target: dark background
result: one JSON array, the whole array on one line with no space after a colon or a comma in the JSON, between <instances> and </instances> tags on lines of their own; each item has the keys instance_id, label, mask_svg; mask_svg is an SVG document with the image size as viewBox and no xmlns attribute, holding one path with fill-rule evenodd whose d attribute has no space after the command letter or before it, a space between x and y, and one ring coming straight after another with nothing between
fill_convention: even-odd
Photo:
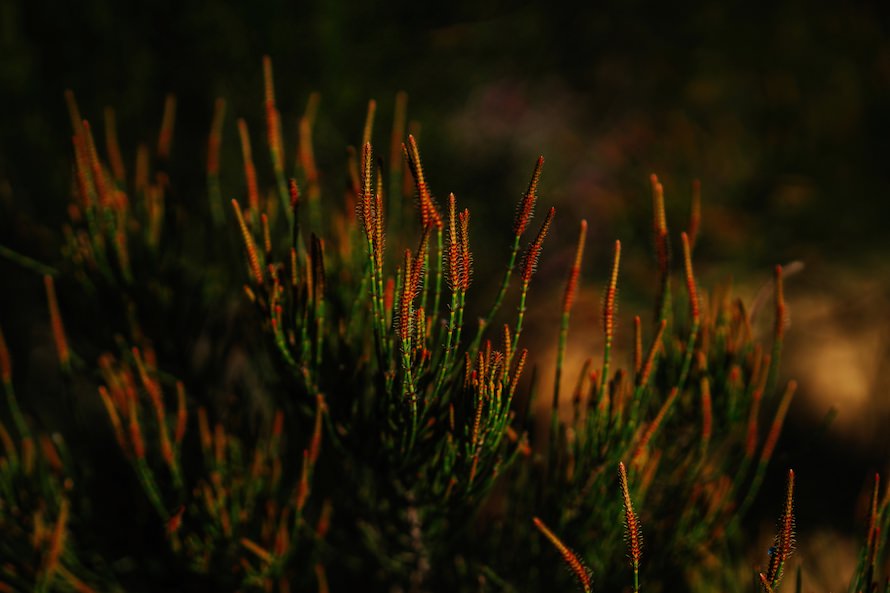
<instances>
[{"instance_id":1,"label":"dark background","mask_svg":"<svg viewBox=\"0 0 890 593\"><path fill-rule=\"evenodd\" d=\"M226 155L238 163L233 115L246 117L257 136L262 128L262 54L273 58L279 107L292 153L297 119L311 90L322 94L317 139L321 169L341 171L347 144L357 144L368 98L380 101L378 142L385 142L395 91L409 92L409 116L422 124L422 144L429 180L439 197L453 191L470 205L480 229L476 251L480 279L494 271L510 233L483 222L507 218L538 153L547 157L541 200L560 209L551 253L555 283L568 259L577 218L585 216L591 224L588 257L589 307L595 309L612 239L624 239L630 257L645 261L650 248L648 174L656 171L664 180L674 230L685 226L691 180L702 178L706 229L696 257L703 283L731 275L752 296L775 264L801 259L807 267L787 288L794 323L789 332L789 370L802 382L782 454L764 493L776 501L783 463L800 467L801 524L855 530L854 502L870 471L886 469L890 446L881 429L888 420L886 363L890 358L887 224L890 219L890 21L886 4L680 2L652 4L614 0L570 6L463 0L435 6L400 0L378 3L272 1L229 4L195 0L153 2L0 0L0 243L50 264L59 259L56 230L64 219L70 183L70 128L62 94L67 87L75 91L84 116L99 123L104 105L116 107L121 144L131 169L137 141L154 139L166 92L176 92L178 105L172 176L182 199L203 200L206 137L214 98L225 95L229 102ZM3 261L1 321L13 345L33 346L32 327L42 315L40 280ZM809 437L831 403L839 406L839 428L819 440ZM635 284L632 272L626 299L646 298L645 275ZM845 415L842 395L852 390L859 398ZM241 193L237 163L227 187Z\"/></svg>"}]
</instances>

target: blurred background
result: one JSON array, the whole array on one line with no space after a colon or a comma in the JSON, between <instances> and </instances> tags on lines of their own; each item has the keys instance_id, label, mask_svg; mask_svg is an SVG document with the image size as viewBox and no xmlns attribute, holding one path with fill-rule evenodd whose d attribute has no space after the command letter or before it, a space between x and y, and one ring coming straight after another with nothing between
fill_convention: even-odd
<instances>
[{"instance_id":1,"label":"blurred background","mask_svg":"<svg viewBox=\"0 0 890 593\"><path fill-rule=\"evenodd\" d=\"M794 466L799 476L799 523L803 563L829 589L843 588L856 548L841 537L859 536L869 475L890 469L890 240L890 5L865 4L683 2L648 4L615 0L567 6L499 0L458 0L441 6L403 0L373 3L271 1L229 4L198 0L131 1L0 0L0 244L50 264L58 259L58 235L71 182L70 129L62 91L73 89L85 117L99 122L104 106L115 106L124 154L132 164L136 144L158 129L166 92L178 97L172 178L182 199L204 200L206 140L214 98L224 95L230 107L224 147L233 187L242 192L234 116L246 117L257 135L262 128L262 55L269 54L274 62L278 103L291 147L310 91L320 92L317 157L331 187L341 185L348 144L358 144L368 98L379 101L377 142L386 147L395 93L407 91L409 118L418 123L428 180L440 200L453 191L473 212L477 281L474 291L495 292L484 280L497 273L508 250L512 210L540 153L546 157L540 207L556 205L559 212L533 297L532 339L546 370L555 349L558 294L571 257L579 217L591 223L582 292L571 337L575 363L597 350L598 309L612 241L619 237L626 247L621 310L626 331L635 311L647 312L653 291L648 176L655 171L663 181L673 236L687 225L693 178L702 182L704 228L695 259L701 286L731 280L750 304L769 282L774 263L803 262L803 269L785 282L791 317L783 374L801 383L777 460L763 491L766 501L780 500L784 467ZM42 300L40 280L1 260L3 290L0 321L14 343L31 345L48 332L40 316L17 313ZM769 541L775 509L767 501L755 545ZM820 428L833 408L837 415L826 430Z\"/></svg>"}]
</instances>

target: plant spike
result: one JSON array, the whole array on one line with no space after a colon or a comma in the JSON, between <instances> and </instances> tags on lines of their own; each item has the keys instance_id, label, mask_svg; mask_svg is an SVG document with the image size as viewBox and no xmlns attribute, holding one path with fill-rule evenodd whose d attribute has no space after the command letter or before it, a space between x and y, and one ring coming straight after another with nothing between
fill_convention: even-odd
<instances>
[{"instance_id":1,"label":"plant spike","mask_svg":"<svg viewBox=\"0 0 890 593\"><path fill-rule=\"evenodd\" d=\"M571 311L577 289L586 237L587 229L587 221L582 218L574 260L569 272L564 294L555 374L553 400L552 406L553 424L559 407L559 395L563 364L567 343L567 337Z\"/></svg>"},{"instance_id":2,"label":"plant spike","mask_svg":"<svg viewBox=\"0 0 890 593\"><path fill-rule=\"evenodd\" d=\"M778 586L783 575L786 563L795 548L795 523L793 509L794 471L789 469L787 481L785 504L779 521L778 530L770 555L770 560L766 577L770 586L774 591Z\"/></svg>"},{"instance_id":3,"label":"plant spike","mask_svg":"<svg viewBox=\"0 0 890 593\"><path fill-rule=\"evenodd\" d=\"M620 461L619 466L619 474L624 506L625 522L625 538L628 548L628 554L634 574L634 593L639 593L639 567L642 551L643 539L638 517L634 511L630 495L626 470L624 463Z\"/></svg>"},{"instance_id":4,"label":"plant spike","mask_svg":"<svg viewBox=\"0 0 890 593\"><path fill-rule=\"evenodd\" d=\"M670 246L666 219L663 186L659 181L657 176L653 172L650 176L650 182L652 187L653 209L653 230L655 250L659 278L658 295L656 301L656 320L668 320L671 305L670 282Z\"/></svg>"},{"instance_id":5,"label":"plant spike","mask_svg":"<svg viewBox=\"0 0 890 593\"><path fill-rule=\"evenodd\" d=\"M678 385L682 391L692 363L698 332L700 327L700 307L692 265L691 256L691 250L688 236L684 231L681 235L682 243L686 283L689 299L690 306L691 324L689 337L687 342L684 360L679 379Z\"/></svg>"},{"instance_id":6,"label":"plant spike","mask_svg":"<svg viewBox=\"0 0 890 593\"><path fill-rule=\"evenodd\" d=\"M66 372L70 370L71 358L71 354L57 299L53 277L49 275L44 275L44 282L47 298L50 316L51 327L58 357L61 368Z\"/></svg>"},{"instance_id":7,"label":"plant spike","mask_svg":"<svg viewBox=\"0 0 890 593\"><path fill-rule=\"evenodd\" d=\"M252 152L247 124L243 118L239 118L237 122L240 137L244 167L245 180L247 189L250 218L252 224L260 208L260 202L256 171L252 156Z\"/></svg>"},{"instance_id":8,"label":"plant spike","mask_svg":"<svg viewBox=\"0 0 890 593\"><path fill-rule=\"evenodd\" d=\"M104 111L105 133L106 150L115 181L121 186L126 183L126 172L119 144L117 130L115 113L114 109L110 107L106 107Z\"/></svg>"},{"instance_id":9,"label":"plant spike","mask_svg":"<svg viewBox=\"0 0 890 593\"><path fill-rule=\"evenodd\" d=\"M254 281L257 286L262 286L264 282L264 278L255 241L245 221L239 204L236 199L232 199L232 204L245 246L249 265Z\"/></svg>"},{"instance_id":10,"label":"plant spike","mask_svg":"<svg viewBox=\"0 0 890 593\"><path fill-rule=\"evenodd\" d=\"M756 468L754 477L745 498L739 508L738 517L742 517L753 501L764 477L765 471L779 438L783 424L792 400L797 388L797 383L790 380L780 402L765 442Z\"/></svg>"},{"instance_id":11,"label":"plant spike","mask_svg":"<svg viewBox=\"0 0 890 593\"><path fill-rule=\"evenodd\" d=\"M285 157L280 115L276 106L272 62L270 56L264 55L262 59L263 65L264 87L264 106L266 121L267 142L276 180L277 189L283 213L286 218L290 218L290 210L287 206L289 197L284 167Z\"/></svg>"},{"instance_id":12,"label":"plant spike","mask_svg":"<svg viewBox=\"0 0 890 593\"><path fill-rule=\"evenodd\" d=\"M164 161L168 160L170 156L172 146L176 109L176 97L172 94L166 94L162 122L157 145L157 155Z\"/></svg>"},{"instance_id":13,"label":"plant spike","mask_svg":"<svg viewBox=\"0 0 890 593\"><path fill-rule=\"evenodd\" d=\"M620 262L621 246L620 241L616 240L614 245L613 260L610 277L603 300L603 308L602 312L604 339L604 349L601 382L598 395L602 398L608 388L611 351L614 334L617 294L617 285Z\"/></svg>"},{"instance_id":14,"label":"plant spike","mask_svg":"<svg viewBox=\"0 0 890 593\"><path fill-rule=\"evenodd\" d=\"M520 265L521 288L516 327L511 350L516 352L523 325L524 316L526 311L526 299L530 282L536 270L542 248L543 242L547 234L555 214L555 208L551 207L535 238L527 248L523 255Z\"/></svg>"},{"instance_id":15,"label":"plant spike","mask_svg":"<svg viewBox=\"0 0 890 593\"><path fill-rule=\"evenodd\" d=\"M690 246L690 250L694 250L698 237L701 225L701 183L699 179L694 179L692 185L692 199L688 233Z\"/></svg>"},{"instance_id":16,"label":"plant spike","mask_svg":"<svg viewBox=\"0 0 890 593\"><path fill-rule=\"evenodd\" d=\"M540 156L537 160L527 189L517 205L513 225L513 242L506 270L495 300L488 312L482 320L472 343L472 349L477 348L485 329L491 322L501 305L509 285L516 263L516 257L519 251L521 237L533 216L537 198L537 189L545 157Z\"/></svg>"},{"instance_id":17,"label":"plant spike","mask_svg":"<svg viewBox=\"0 0 890 593\"><path fill-rule=\"evenodd\" d=\"M568 548L538 517L534 517L533 522L538 529L551 543L557 550L582 587L584 593L592 593L593 589L592 584L592 577L590 571L571 549Z\"/></svg>"}]
</instances>

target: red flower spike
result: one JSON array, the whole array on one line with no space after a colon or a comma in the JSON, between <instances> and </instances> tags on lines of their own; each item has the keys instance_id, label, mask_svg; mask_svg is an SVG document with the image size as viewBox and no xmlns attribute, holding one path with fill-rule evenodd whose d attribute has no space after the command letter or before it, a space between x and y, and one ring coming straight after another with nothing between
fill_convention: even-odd
<instances>
[{"instance_id":1,"label":"red flower spike","mask_svg":"<svg viewBox=\"0 0 890 593\"><path fill-rule=\"evenodd\" d=\"M778 532L771 553L767 576L770 586L774 589L778 587L786 564L795 547L795 535L794 531L795 525L793 510L794 471L789 469L786 491L786 498L783 512L779 521Z\"/></svg>"},{"instance_id":2,"label":"red flower spike","mask_svg":"<svg viewBox=\"0 0 890 593\"><path fill-rule=\"evenodd\" d=\"M242 235L247 253L248 261L254 281L258 285L262 285L264 281L263 273L260 264L256 246L252 235L246 224L239 204L237 200L233 198L232 204Z\"/></svg>"},{"instance_id":3,"label":"red flower spike","mask_svg":"<svg viewBox=\"0 0 890 593\"><path fill-rule=\"evenodd\" d=\"M445 265L447 273L447 280L450 288L453 292L458 290L462 287L461 244L458 231L458 217L456 213L456 202L454 194L452 192L449 196L448 215L448 226L447 243L445 255Z\"/></svg>"},{"instance_id":4,"label":"red flower spike","mask_svg":"<svg viewBox=\"0 0 890 593\"><path fill-rule=\"evenodd\" d=\"M267 216L264 212L261 216L261 223L263 238L264 252L268 258L271 253L271 238L268 220Z\"/></svg>"},{"instance_id":5,"label":"red flower spike","mask_svg":"<svg viewBox=\"0 0 890 593\"><path fill-rule=\"evenodd\" d=\"M313 120L305 115L300 119L299 126L299 149L298 154L300 165L303 170L309 185L309 194L310 202L313 198L312 188L318 180L318 172L316 166L312 141ZM307 112L310 107L307 106Z\"/></svg>"},{"instance_id":6,"label":"red flower spike","mask_svg":"<svg viewBox=\"0 0 890 593\"><path fill-rule=\"evenodd\" d=\"M105 386L99 386L98 391L108 414L114 431L116 439L122 451L126 452L126 441L122 424L116 408L108 391Z\"/></svg>"},{"instance_id":7,"label":"red flower spike","mask_svg":"<svg viewBox=\"0 0 890 593\"><path fill-rule=\"evenodd\" d=\"M263 66L264 86L264 102L267 131L267 140L273 161L273 168L276 172L283 171L283 160L282 143L280 133L280 119L275 100L273 72L271 59L268 55L264 55L262 59Z\"/></svg>"},{"instance_id":8,"label":"red flower spike","mask_svg":"<svg viewBox=\"0 0 890 593\"><path fill-rule=\"evenodd\" d=\"M125 168L118 140L115 112L111 107L106 107L104 111L105 131L105 138L106 150L110 164L115 180L120 183L124 183L126 178Z\"/></svg>"},{"instance_id":9,"label":"red flower spike","mask_svg":"<svg viewBox=\"0 0 890 593\"><path fill-rule=\"evenodd\" d=\"M534 516L533 521L540 532L547 538L560 554L565 562L573 573L582 587L585 593L592 593L592 577L590 571L581 561L574 552L570 549L538 518Z\"/></svg>"},{"instance_id":10,"label":"red flower spike","mask_svg":"<svg viewBox=\"0 0 890 593\"><path fill-rule=\"evenodd\" d=\"M297 490L296 505L297 512L301 512L304 507L310 491L309 478L310 467L311 463L308 450L304 450L303 455L303 462L301 471L301 475Z\"/></svg>"},{"instance_id":11,"label":"red flower spike","mask_svg":"<svg viewBox=\"0 0 890 593\"><path fill-rule=\"evenodd\" d=\"M684 265L687 289L689 296L691 312L693 323L698 324L700 317L700 307L692 265L691 256L691 248L687 234L683 231L681 238L683 247Z\"/></svg>"},{"instance_id":12,"label":"red flower spike","mask_svg":"<svg viewBox=\"0 0 890 593\"><path fill-rule=\"evenodd\" d=\"M689 237L690 247L693 250L696 244L701 224L701 181L695 178L692 185L692 201L688 233Z\"/></svg>"},{"instance_id":13,"label":"red flower spike","mask_svg":"<svg viewBox=\"0 0 890 593\"><path fill-rule=\"evenodd\" d=\"M638 574L642 551L643 539L638 517L634 511L630 495L626 469L624 463L620 461L619 466L619 476L623 499L625 519L625 538L628 548L628 555L634 572L635 586L635 591L638 590Z\"/></svg>"},{"instance_id":14,"label":"red flower spike","mask_svg":"<svg viewBox=\"0 0 890 593\"><path fill-rule=\"evenodd\" d=\"M174 95L168 94L165 98L164 109L162 119L162 123L158 139L157 149L157 153L160 158L165 160L169 158L172 146L176 109L176 99Z\"/></svg>"},{"instance_id":15,"label":"red flower spike","mask_svg":"<svg viewBox=\"0 0 890 593\"><path fill-rule=\"evenodd\" d=\"M394 301L394 296L395 284L394 280L390 275L387 279L384 289L384 308L385 312L390 313L392 312Z\"/></svg>"},{"instance_id":16,"label":"red flower spike","mask_svg":"<svg viewBox=\"0 0 890 593\"><path fill-rule=\"evenodd\" d=\"M520 354L510 385L509 393L511 397L515 392L526 362L528 351L527 349L523 349Z\"/></svg>"},{"instance_id":17,"label":"red flower spike","mask_svg":"<svg viewBox=\"0 0 890 593\"><path fill-rule=\"evenodd\" d=\"M145 455L145 447L142 435L141 427L139 423L135 399L131 399L129 403L129 424L130 438L132 445L134 454L137 459L144 459Z\"/></svg>"},{"instance_id":18,"label":"red flower spike","mask_svg":"<svg viewBox=\"0 0 890 593\"><path fill-rule=\"evenodd\" d=\"M520 273L523 283L528 284L530 281L536 269L543 243L548 231L555 213L555 208L551 207L536 237L526 250L523 256L520 266Z\"/></svg>"},{"instance_id":19,"label":"red flower spike","mask_svg":"<svg viewBox=\"0 0 890 593\"><path fill-rule=\"evenodd\" d=\"M711 438L713 421L712 410L712 399L711 395L710 384L706 376L701 378L700 386L702 402L702 447L705 449Z\"/></svg>"},{"instance_id":20,"label":"red flower spike","mask_svg":"<svg viewBox=\"0 0 890 593\"><path fill-rule=\"evenodd\" d=\"M177 381L176 385L177 397L177 421L173 439L178 446L182 443L187 427L187 415L186 396L184 386L181 381Z\"/></svg>"},{"instance_id":21,"label":"red flower spike","mask_svg":"<svg viewBox=\"0 0 890 593\"><path fill-rule=\"evenodd\" d=\"M412 277L413 263L412 254L410 249L405 249L403 269L404 277L402 284L402 289L399 302L398 328L400 341L404 343L407 342L412 333L411 330L413 319L411 313L411 307L415 295L412 288Z\"/></svg>"},{"instance_id":22,"label":"red flower spike","mask_svg":"<svg viewBox=\"0 0 890 593\"><path fill-rule=\"evenodd\" d=\"M244 119L239 118L237 122L241 143L242 153L247 190L249 207L254 212L258 211L260 202L256 171L252 156L252 152L247 124Z\"/></svg>"},{"instance_id":23,"label":"red flower spike","mask_svg":"<svg viewBox=\"0 0 890 593\"><path fill-rule=\"evenodd\" d=\"M611 344L614 334L614 321L616 310L617 286L618 276L620 263L621 245L620 241L616 240L614 247L613 263L609 282L606 290L603 307L603 323L605 339L607 344Z\"/></svg>"},{"instance_id":24,"label":"red flower spike","mask_svg":"<svg viewBox=\"0 0 890 593\"><path fill-rule=\"evenodd\" d=\"M460 260L461 274L461 290L465 292L469 289L472 273L472 255L469 249L468 227L469 221L469 210L465 209L459 215Z\"/></svg>"},{"instance_id":25,"label":"red flower spike","mask_svg":"<svg viewBox=\"0 0 890 593\"><path fill-rule=\"evenodd\" d=\"M650 175L650 181L652 186L653 202L653 227L657 261L661 273L667 273L669 265L668 240L668 232L666 220L663 187L654 173Z\"/></svg>"},{"instance_id":26,"label":"red flower spike","mask_svg":"<svg viewBox=\"0 0 890 593\"><path fill-rule=\"evenodd\" d=\"M425 178L417 144L413 135L409 134L407 146L403 144L403 152L407 160L411 174L414 178L421 218L421 227L425 228L431 225L441 228L443 224L441 217L436 207Z\"/></svg>"},{"instance_id":27,"label":"red flower spike","mask_svg":"<svg viewBox=\"0 0 890 593\"><path fill-rule=\"evenodd\" d=\"M51 580L53 575L58 569L62 568L59 561L66 541L68 516L69 516L69 504L67 499L63 498L61 502L58 516L51 536L46 557L44 573Z\"/></svg>"},{"instance_id":28,"label":"red flower spike","mask_svg":"<svg viewBox=\"0 0 890 593\"><path fill-rule=\"evenodd\" d=\"M85 119L83 123L84 137L84 144L94 186L98 195L99 203L102 207L109 207L111 204L110 192L108 190L103 170L100 162L92 133L90 125Z\"/></svg>"},{"instance_id":29,"label":"red flower spike","mask_svg":"<svg viewBox=\"0 0 890 593\"><path fill-rule=\"evenodd\" d=\"M290 201L290 205L293 211L296 211L299 204L300 194L298 186L296 181L294 178L290 178L288 182L288 186Z\"/></svg>"},{"instance_id":30,"label":"red flower spike","mask_svg":"<svg viewBox=\"0 0 890 593\"><path fill-rule=\"evenodd\" d=\"M220 154L222 137L222 131L226 108L226 104L225 100L221 98L217 98L215 102L211 126L211 130L208 139L207 173L211 175L215 175L219 173Z\"/></svg>"},{"instance_id":31,"label":"red flower spike","mask_svg":"<svg viewBox=\"0 0 890 593\"><path fill-rule=\"evenodd\" d=\"M513 231L515 237L520 237L524 232L533 216L535 206L537 199L537 188L541 173L544 161L543 156L540 156L536 163L528 188L517 206L514 218Z\"/></svg>"},{"instance_id":32,"label":"red flower spike","mask_svg":"<svg viewBox=\"0 0 890 593\"><path fill-rule=\"evenodd\" d=\"M71 356L63 323L60 312L53 279L50 275L44 275L44 281L50 316L51 327L59 361L63 369L67 369L70 363Z\"/></svg>"},{"instance_id":33,"label":"red flower spike","mask_svg":"<svg viewBox=\"0 0 890 593\"><path fill-rule=\"evenodd\" d=\"M326 408L324 397L320 394L316 394L316 411L312 436L310 443L309 454L310 464L314 466L320 453L322 434L322 418Z\"/></svg>"},{"instance_id":34,"label":"red flower spike","mask_svg":"<svg viewBox=\"0 0 890 593\"><path fill-rule=\"evenodd\" d=\"M563 314L569 313L572 307L577 287L583 255L586 238L587 228L587 220L581 219L580 228L576 251L564 294L563 303Z\"/></svg>"}]
</instances>

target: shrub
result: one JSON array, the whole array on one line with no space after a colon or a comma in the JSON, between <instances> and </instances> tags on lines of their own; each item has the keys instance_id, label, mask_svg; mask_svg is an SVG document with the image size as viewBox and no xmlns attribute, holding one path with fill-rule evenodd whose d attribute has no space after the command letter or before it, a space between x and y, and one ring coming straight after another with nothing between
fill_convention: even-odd
<instances>
[{"instance_id":1,"label":"shrub","mask_svg":"<svg viewBox=\"0 0 890 593\"><path fill-rule=\"evenodd\" d=\"M264 61L267 170L256 167L248 125L238 120L244 175L240 199L224 200L220 154L226 128L225 101L217 101L208 142L206 203L178 194L167 169L172 150L175 99L168 99L156 148L138 147L135 171L128 175L116 138L113 112L106 113L104 158L71 93L74 185L57 270L5 249L4 254L43 274L63 383L62 397L75 402L75 415L52 430L18 404L8 349L0 333L0 355L6 399L0 463L0 590L107 590L171 588L225 590L409 590L568 590L572 578L586 591L625 588L655 590L739 590L749 583L736 571L742 527L778 441L796 384L777 385L786 316L781 267L774 269L774 329L768 344L754 339L748 308L723 285L701 299L691 260L700 228L697 191L687 231L680 234L683 291L673 290L676 279L661 183L652 175L655 307L651 322L633 317L633 357L625 369L614 356L622 243L616 241L602 308L603 351L600 363L588 358L568 389L564 366L570 318L581 275L587 227L581 220L575 257L566 276L554 382L527 368L532 356L523 340L526 306L556 210L549 208L536 230L533 226L544 159L539 157L512 219L512 239L496 299L476 321L466 314L473 292L474 222L452 193L440 206L429 189L415 136L405 134L405 96L399 94L387 163L372 148L376 103L370 103L360 149L350 149L344 196L332 195L315 163L312 140L317 98L300 119L294 159L274 97L271 63ZM890 517L876 478L867 540L851 591L874 590ZM793 475L791 470L777 536L758 579L765 592L777 589L794 546ZM534 425L533 402L549 398L549 431ZM501 306L508 291L519 290L519 309L501 325ZM136 535L143 528L146 538L120 546L120 533ZM415 196L416 216L401 208L407 194Z\"/></svg>"}]
</instances>

